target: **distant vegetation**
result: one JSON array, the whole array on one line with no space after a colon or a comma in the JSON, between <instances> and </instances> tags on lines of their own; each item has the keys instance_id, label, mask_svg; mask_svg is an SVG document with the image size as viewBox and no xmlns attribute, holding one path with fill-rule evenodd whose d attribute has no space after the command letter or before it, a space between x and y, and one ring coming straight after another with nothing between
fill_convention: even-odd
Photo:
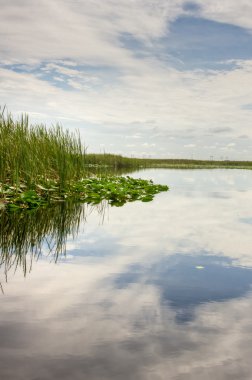
<instances>
[{"instance_id":1,"label":"distant vegetation","mask_svg":"<svg viewBox=\"0 0 252 380\"><path fill-rule=\"evenodd\" d=\"M152 167L155 168L161 168L184 169L210 169L221 168L236 169L234 168L241 169L252 169L252 161L238 161L220 160L222 161L214 160L203 160L181 159L142 159L143 165L148 168Z\"/></svg>"},{"instance_id":2,"label":"distant vegetation","mask_svg":"<svg viewBox=\"0 0 252 380\"><path fill-rule=\"evenodd\" d=\"M86 154L85 158L85 162L87 166L92 167L107 167L121 169L126 168L130 169L147 168L160 168L183 169L212 169L216 168L243 169L252 169L252 161L248 161L210 160L177 159L162 159L140 158L131 158L125 157L118 155L109 154L103 153L105 154Z\"/></svg>"}]
</instances>

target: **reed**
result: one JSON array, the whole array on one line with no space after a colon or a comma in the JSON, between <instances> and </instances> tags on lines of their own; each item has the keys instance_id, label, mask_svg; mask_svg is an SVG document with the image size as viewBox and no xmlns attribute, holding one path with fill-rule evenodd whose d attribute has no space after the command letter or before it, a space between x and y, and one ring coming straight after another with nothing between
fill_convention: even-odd
<instances>
[{"instance_id":1,"label":"reed","mask_svg":"<svg viewBox=\"0 0 252 380\"><path fill-rule=\"evenodd\" d=\"M85 169L84 160L85 152L85 148L82 144L78 133L72 133L65 131L58 125L48 128L43 125L29 125L28 116L24 115L17 120L14 120L11 114L3 111L0 115L0 181L3 185L7 183L12 186L19 187L23 183L32 189L37 184L45 184L52 180L57 181L62 188L67 186L68 181L79 179L83 176Z\"/></svg>"}]
</instances>

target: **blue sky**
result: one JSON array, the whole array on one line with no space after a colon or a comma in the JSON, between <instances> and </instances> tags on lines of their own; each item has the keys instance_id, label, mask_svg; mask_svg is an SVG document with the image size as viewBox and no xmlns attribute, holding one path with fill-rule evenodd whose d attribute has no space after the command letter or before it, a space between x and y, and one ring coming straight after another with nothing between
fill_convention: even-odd
<instances>
[{"instance_id":1,"label":"blue sky","mask_svg":"<svg viewBox=\"0 0 252 380\"><path fill-rule=\"evenodd\" d=\"M38 3L31 0L14 0L1 5L0 24L0 105L6 105L11 112L17 115L23 112L29 113L31 121L49 124L60 123L68 129L80 129L81 135L89 151L118 153L130 156L208 158L251 159L252 137L251 123L252 117L252 19L252 4L247 0L228 0L207 2L202 0L191 2L180 0L109 0L105 2L100 0L44 0Z\"/></svg>"}]
</instances>

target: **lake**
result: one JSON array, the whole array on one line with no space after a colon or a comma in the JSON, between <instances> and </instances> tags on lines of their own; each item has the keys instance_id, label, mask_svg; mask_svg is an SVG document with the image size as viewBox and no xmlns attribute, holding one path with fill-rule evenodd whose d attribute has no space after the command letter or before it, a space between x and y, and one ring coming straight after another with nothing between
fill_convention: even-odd
<instances>
[{"instance_id":1,"label":"lake","mask_svg":"<svg viewBox=\"0 0 252 380\"><path fill-rule=\"evenodd\" d=\"M57 207L26 214L22 213L1 216L0 248L1 252L0 378L4 380L112 380L208 380L252 379L252 173L244 170L174 170L152 169L129 174L137 178L153 179L154 183L167 184L171 191L158 194L150 203L134 202L121 207L74 205L61 204Z\"/></svg>"}]
</instances>

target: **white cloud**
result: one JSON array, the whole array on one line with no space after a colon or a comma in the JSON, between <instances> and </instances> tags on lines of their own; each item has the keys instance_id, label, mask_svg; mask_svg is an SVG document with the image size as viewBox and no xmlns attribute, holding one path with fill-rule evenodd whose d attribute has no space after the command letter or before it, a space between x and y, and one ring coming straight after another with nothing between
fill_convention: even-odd
<instances>
[{"instance_id":1,"label":"white cloud","mask_svg":"<svg viewBox=\"0 0 252 380\"><path fill-rule=\"evenodd\" d=\"M202 9L200 13L206 18L213 19L211 20L232 24L243 28L247 28L252 32L252 21L250 16L252 11L252 4L250 0L240 0L239 2L235 0L209 1L207 2L203 0L196 0L195 2L200 5L201 5Z\"/></svg>"},{"instance_id":2,"label":"white cloud","mask_svg":"<svg viewBox=\"0 0 252 380\"><path fill-rule=\"evenodd\" d=\"M122 33L129 33L140 39L147 41L161 36L165 33L167 20L173 20L179 12L181 2L173 1L169 4L162 0L137 0L130 3L125 0L118 2L114 0L108 0L102 3L98 0L76 1L60 0L45 0L35 4L32 0L26 0L22 1L14 0L11 5L7 3L1 4L1 17L0 32L2 36L8 35L8 41L3 37L0 42L0 50L5 51L5 61L34 63L41 60L70 58L70 60L79 60L96 64L101 61L105 64L115 65L124 61L130 60L130 54L121 47L117 37ZM8 33L9 29L13 33Z\"/></svg>"},{"instance_id":3,"label":"white cloud","mask_svg":"<svg viewBox=\"0 0 252 380\"><path fill-rule=\"evenodd\" d=\"M227 144L227 147L232 147L236 146L236 143L231 143Z\"/></svg>"},{"instance_id":4,"label":"white cloud","mask_svg":"<svg viewBox=\"0 0 252 380\"><path fill-rule=\"evenodd\" d=\"M141 145L147 148L155 147L157 145L154 143L150 143L146 142L142 144Z\"/></svg>"},{"instance_id":5,"label":"white cloud","mask_svg":"<svg viewBox=\"0 0 252 380\"><path fill-rule=\"evenodd\" d=\"M197 146L194 144L185 144L184 147L187 148L194 148Z\"/></svg>"},{"instance_id":6,"label":"white cloud","mask_svg":"<svg viewBox=\"0 0 252 380\"><path fill-rule=\"evenodd\" d=\"M200 146L213 145L208 143L206 135L210 129L225 128L230 130L229 138L235 138L242 134L252 138L250 124L252 111L244 108L244 104L252 103L250 84L252 80L252 61L236 61L236 68L231 71L212 72L196 71L179 71L149 54L143 57L137 56L137 50L125 47L120 37L127 35L139 41L155 52L155 44L159 38L164 36L170 23L183 13L183 0L152 0L120 1L110 0L103 2L96 0L80 1L56 0L52 1L46 0L35 5L31 0L20 1L14 0L11 4L7 3L2 4L0 19L0 32L3 37L0 41L0 53L3 58L2 62L26 64L27 73L14 72L10 66L0 69L0 94L1 104L6 104L14 112L31 111L33 120L35 113L46 114L46 118L38 117L38 121L53 122L65 119L67 127L76 127L74 120L87 129L82 135L91 136L95 133L93 125L99 131L93 140L99 145L99 132L101 141L106 133L113 139L124 137L135 139L143 138L147 144L152 144L148 141L149 135L156 135L152 143L174 153L178 152L177 145L195 145L194 137L186 144L182 141L182 137L196 134L202 141L196 145L200 154L209 155L205 150L200 151ZM250 28L248 12L252 6L248 1L237 2L229 0L221 3L196 1L201 7L200 15L219 21L231 22ZM234 149L237 157L245 153L238 150L238 144ZM43 76L46 74L54 78L55 85ZM94 69L87 71L85 65ZM217 137L222 144L222 135ZM70 86L70 91L63 86Z\"/></svg>"}]
</instances>

